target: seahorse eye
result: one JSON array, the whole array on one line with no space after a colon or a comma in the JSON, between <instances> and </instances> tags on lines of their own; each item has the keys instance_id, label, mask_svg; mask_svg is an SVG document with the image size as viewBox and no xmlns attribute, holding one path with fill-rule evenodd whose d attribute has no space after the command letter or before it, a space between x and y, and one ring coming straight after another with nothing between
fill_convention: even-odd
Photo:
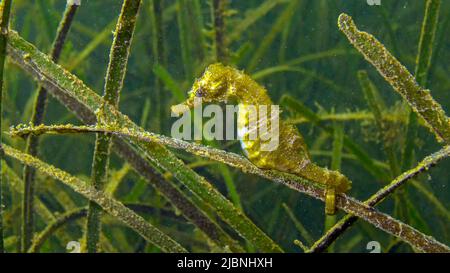
<instances>
[{"instance_id":1,"label":"seahorse eye","mask_svg":"<svg viewBox=\"0 0 450 273\"><path fill-rule=\"evenodd\" d=\"M202 87L201 86L197 89L196 93L196 97L203 97L204 95L204 91Z\"/></svg>"}]
</instances>

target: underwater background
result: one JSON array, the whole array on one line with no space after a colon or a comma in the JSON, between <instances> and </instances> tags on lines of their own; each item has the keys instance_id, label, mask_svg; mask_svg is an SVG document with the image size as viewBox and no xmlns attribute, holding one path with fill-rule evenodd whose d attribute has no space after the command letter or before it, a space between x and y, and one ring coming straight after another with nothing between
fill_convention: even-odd
<instances>
[{"instance_id":1,"label":"underwater background","mask_svg":"<svg viewBox=\"0 0 450 273\"><path fill-rule=\"evenodd\" d=\"M182 102L193 83L210 63L222 62L242 70L266 88L273 101L281 106L283 120L295 124L304 137L314 162L323 167L339 170L354 182L348 196L364 201L403 172L416 166L419 161L443 147L421 119L417 123L417 132L409 135L410 108L406 102L363 56L353 47L337 25L338 16L344 12L352 17L359 29L372 34L414 75L426 5L440 4L427 77L419 84L431 90L431 95L448 113L450 109L450 39L448 33L450 14L450 1L394 0L369 1L359 0L142 0L140 5L118 109L145 130L168 136L174 119L170 115L170 106ZM334 216L325 216L323 202L275 182L179 149L169 150L208 182L232 203L236 212L241 212L285 252L304 252L346 214L341 210ZM110 196L126 205L188 250L194 252L221 252L230 250L217 244L195 225L138 171L115 153L111 153L106 190ZM103 94L113 35L123 2L119 0L82 0L76 12L58 63L75 75L99 95ZM403 185L375 208L446 245L450 245L450 213L449 176L450 160L445 159ZM81 242L84 235L88 199L48 174L37 171L34 196L36 206L46 209L50 216L44 217L34 209L33 238L69 212L84 209L76 217L64 219L41 243L39 252L69 252L66 248L71 241ZM13 0L9 27L44 53L51 52L53 41L66 6L66 0ZM22 151L26 150L26 141L7 134L9 127L31 122L39 84L10 59L5 62L2 121L3 143ZM38 158L85 181L90 181L96 135L92 134L41 135ZM6 252L23 252L23 164L6 156L2 166L3 183L2 187L4 248ZM374 240L382 252L414 252L418 250L409 244L363 220L358 220L324 251L333 252L371 252ZM147 241L114 217L105 212L101 219L102 224L99 247L100 252L160 252L161 248ZM235 241L241 251L265 252L240 235L240 230L225 220L236 215L220 214L221 204L216 202L213 195L207 202L218 206L208 206L181 181L174 177L178 171L155 167L163 182L175 185ZM43 124L82 124L64 105L49 95ZM365 96L361 70L365 72L377 91L375 102ZM215 147L242 155L239 143L235 141L217 141ZM374 112L377 107L382 110L379 116Z\"/></svg>"}]
</instances>

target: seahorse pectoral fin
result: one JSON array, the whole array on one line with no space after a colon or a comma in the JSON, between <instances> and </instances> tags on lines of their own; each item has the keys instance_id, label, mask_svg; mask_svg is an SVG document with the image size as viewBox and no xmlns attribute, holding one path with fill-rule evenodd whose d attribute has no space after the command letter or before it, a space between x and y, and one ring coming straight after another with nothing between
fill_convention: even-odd
<instances>
[{"instance_id":1,"label":"seahorse pectoral fin","mask_svg":"<svg viewBox=\"0 0 450 273\"><path fill-rule=\"evenodd\" d=\"M336 212L336 191L334 187L328 187L326 188L325 197L325 213L328 215L334 215Z\"/></svg>"}]
</instances>

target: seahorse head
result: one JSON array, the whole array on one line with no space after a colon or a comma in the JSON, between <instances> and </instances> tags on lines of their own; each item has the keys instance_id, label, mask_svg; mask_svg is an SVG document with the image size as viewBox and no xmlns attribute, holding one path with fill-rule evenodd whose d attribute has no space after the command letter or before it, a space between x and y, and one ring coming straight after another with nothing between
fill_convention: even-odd
<instances>
[{"instance_id":1,"label":"seahorse head","mask_svg":"<svg viewBox=\"0 0 450 273\"><path fill-rule=\"evenodd\" d=\"M201 99L201 103L213 103L226 102L233 93L233 82L238 70L220 63L216 63L208 66L202 76L195 81L188 94L188 99L181 104L192 108L196 106L195 104Z\"/></svg>"}]
</instances>

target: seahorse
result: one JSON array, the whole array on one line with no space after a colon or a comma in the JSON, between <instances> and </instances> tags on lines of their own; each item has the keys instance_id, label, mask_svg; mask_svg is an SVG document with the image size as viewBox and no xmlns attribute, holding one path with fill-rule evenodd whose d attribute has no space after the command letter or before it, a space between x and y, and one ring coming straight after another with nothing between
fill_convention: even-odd
<instances>
[{"instance_id":1,"label":"seahorse","mask_svg":"<svg viewBox=\"0 0 450 273\"><path fill-rule=\"evenodd\" d=\"M320 167L312 162L305 141L295 126L279 120L278 125L279 133L278 146L272 150L264 150L260 148L263 142L260 138L249 138L250 130L260 129L249 127L249 110L259 109L260 105L266 105L269 110L273 104L266 89L255 81L248 75L237 69L218 63L209 65L200 78L196 79L188 94L187 100L181 104L194 109L197 98L201 98L201 103L218 103L232 101L238 102L238 132L241 136L241 142L244 153L251 162L261 169L271 169L296 175L315 183L319 183L326 189L325 200L325 214L335 214L335 199L336 194L347 192L351 187L351 181L339 172ZM256 127L261 126L267 117L261 117L257 115ZM180 106L172 106L172 112L179 112Z\"/></svg>"}]
</instances>

